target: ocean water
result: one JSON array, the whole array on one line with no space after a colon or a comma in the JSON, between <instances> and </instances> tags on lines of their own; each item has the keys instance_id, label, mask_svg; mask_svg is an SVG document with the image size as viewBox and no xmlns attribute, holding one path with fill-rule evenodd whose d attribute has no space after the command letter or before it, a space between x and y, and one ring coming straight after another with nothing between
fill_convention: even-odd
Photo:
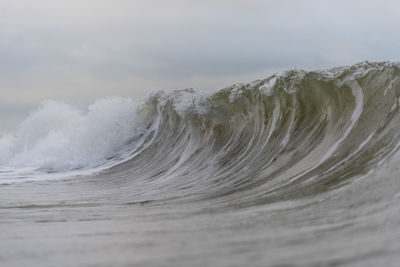
<instances>
[{"instance_id":1,"label":"ocean water","mask_svg":"<svg viewBox=\"0 0 400 267\"><path fill-rule=\"evenodd\" d=\"M21 124L18 131L0 136L0 266L399 266L400 252L400 64L387 62L364 62L352 66L316 71L291 70L247 84L239 84L209 94L192 89L169 92L154 92L141 101L117 97L99 100L84 110L53 101L46 101Z\"/></svg>"}]
</instances>

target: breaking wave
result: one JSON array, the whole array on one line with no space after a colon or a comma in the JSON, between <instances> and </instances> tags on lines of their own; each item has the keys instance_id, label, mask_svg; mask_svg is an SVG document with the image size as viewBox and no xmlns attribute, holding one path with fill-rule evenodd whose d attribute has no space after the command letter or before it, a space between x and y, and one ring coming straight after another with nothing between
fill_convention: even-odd
<instances>
[{"instance_id":1,"label":"breaking wave","mask_svg":"<svg viewBox=\"0 0 400 267\"><path fill-rule=\"evenodd\" d=\"M374 63L365 62L352 66L320 71L291 70L248 84L235 85L217 92L205 94L192 89L153 93L141 102L137 103L130 99L114 98L99 100L84 112L62 103L47 101L24 121L16 134L3 136L0 140L1 183L89 174L94 173L113 179L129 180L139 188L148 186L157 191L160 199L175 197L198 198L221 198L233 194L239 194L238 205L256 199L258 203L304 196L336 188L366 174L376 166L382 163L397 150L399 143L400 65L393 63Z\"/></svg>"}]
</instances>

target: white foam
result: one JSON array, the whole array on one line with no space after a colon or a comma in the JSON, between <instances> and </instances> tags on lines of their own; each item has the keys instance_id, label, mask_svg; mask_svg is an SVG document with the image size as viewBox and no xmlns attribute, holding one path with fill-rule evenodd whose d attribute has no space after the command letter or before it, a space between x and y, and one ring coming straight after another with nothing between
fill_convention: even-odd
<instances>
[{"instance_id":1,"label":"white foam","mask_svg":"<svg viewBox=\"0 0 400 267\"><path fill-rule=\"evenodd\" d=\"M274 76L270 79L263 85L259 88L260 92L268 96L272 96L274 92L274 88L277 81L277 77L275 76Z\"/></svg>"},{"instance_id":2,"label":"white foam","mask_svg":"<svg viewBox=\"0 0 400 267\"><path fill-rule=\"evenodd\" d=\"M188 113L190 113L190 111L194 111L198 114L206 114L209 109L208 105L207 107L208 102L207 102L209 95L203 91L199 91L194 94L186 94L176 99L175 98L174 104L175 110L183 117Z\"/></svg>"},{"instance_id":3,"label":"white foam","mask_svg":"<svg viewBox=\"0 0 400 267\"><path fill-rule=\"evenodd\" d=\"M37 111L33 113L23 122L15 135L5 135L0 138L0 168L14 169L21 168L66 171L82 168L98 166L103 163L109 158L121 153L137 134L144 131L146 125L143 117L138 115L138 106L132 99L116 97L98 100L85 112L65 104L53 101L46 101Z\"/></svg>"}]
</instances>

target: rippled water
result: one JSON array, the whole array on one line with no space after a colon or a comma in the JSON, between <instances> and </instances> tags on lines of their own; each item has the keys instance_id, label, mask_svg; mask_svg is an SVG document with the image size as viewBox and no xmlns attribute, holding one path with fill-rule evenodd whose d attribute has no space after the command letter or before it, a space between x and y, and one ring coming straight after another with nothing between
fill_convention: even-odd
<instances>
[{"instance_id":1,"label":"rippled water","mask_svg":"<svg viewBox=\"0 0 400 267\"><path fill-rule=\"evenodd\" d=\"M5 266L313 266L397 266L400 259L400 181L399 128L400 65L393 63L364 63L352 66L312 72L290 71L248 84L232 86L212 94L203 94L194 90L154 93L140 103L120 98L101 100L90 107L86 113L56 102L48 102L24 121L17 133L1 137L0 145L0 263Z\"/></svg>"}]
</instances>

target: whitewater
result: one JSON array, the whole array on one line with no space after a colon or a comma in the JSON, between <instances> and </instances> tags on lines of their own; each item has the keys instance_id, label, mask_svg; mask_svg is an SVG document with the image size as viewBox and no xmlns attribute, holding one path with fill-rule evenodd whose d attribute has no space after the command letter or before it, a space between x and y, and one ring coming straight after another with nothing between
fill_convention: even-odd
<instances>
[{"instance_id":1,"label":"whitewater","mask_svg":"<svg viewBox=\"0 0 400 267\"><path fill-rule=\"evenodd\" d=\"M118 97L99 99L85 110L57 101L46 101L23 121L16 132L0 135L0 266L13 266L398 266L400 259L400 64L388 62L363 62L355 65L315 71L290 70L247 84L239 84L214 92L204 92L193 89L154 92L140 100Z\"/></svg>"}]
</instances>

